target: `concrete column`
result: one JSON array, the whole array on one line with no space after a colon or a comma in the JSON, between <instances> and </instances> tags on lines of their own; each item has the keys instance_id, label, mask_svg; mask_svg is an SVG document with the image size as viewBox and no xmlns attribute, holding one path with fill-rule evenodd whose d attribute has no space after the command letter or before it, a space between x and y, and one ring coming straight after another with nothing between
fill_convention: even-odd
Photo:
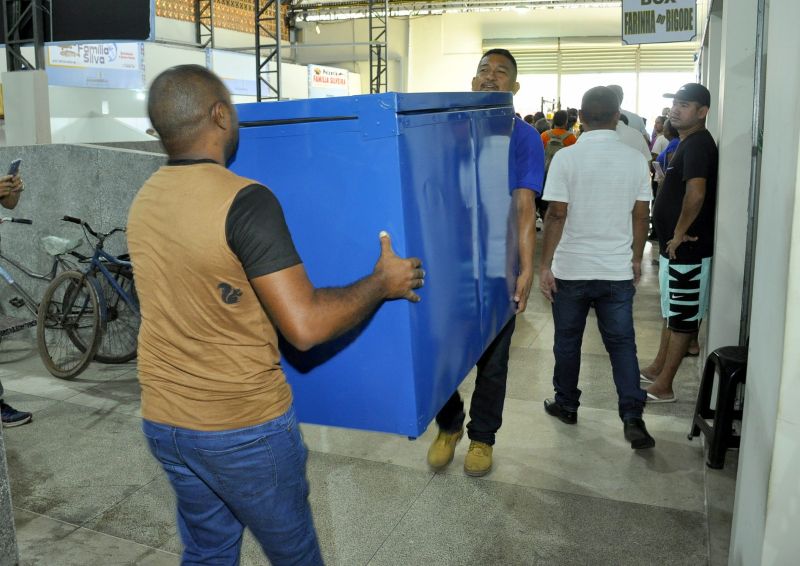
<instances>
[{"instance_id":1,"label":"concrete column","mask_svg":"<svg viewBox=\"0 0 800 566\"><path fill-rule=\"evenodd\" d=\"M797 291L800 287L800 199L795 198L794 219L791 242L784 345L784 354L776 420L775 439L772 456L772 464L767 501L767 511L761 564L788 564L796 562L800 553L800 539L797 535L797 528L800 523L800 481L800 452L797 448L800 435L800 420L796 409L800 400L800 375L798 369L800 362L800 350L797 346L800 342L800 295ZM797 167L795 190L800 189L800 144L798 144Z\"/></svg>"},{"instance_id":2,"label":"concrete column","mask_svg":"<svg viewBox=\"0 0 800 566\"><path fill-rule=\"evenodd\" d=\"M2 73L2 80L4 97L6 145L11 146L47 144L51 143L50 112L47 76L45 71L19 71Z\"/></svg>"},{"instance_id":3,"label":"concrete column","mask_svg":"<svg viewBox=\"0 0 800 566\"><path fill-rule=\"evenodd\" d=\"M717 218L711 299L708 322L707 352L719 347L738 344L741 313L745 256L747 217L751 169L752 119L755 95L754 78L755 71L756 29L758 0L739 0L725 3L721 20L720 73L718 94L712 90L712 107L716 103L719 154L720 158L718 182Z\"/></svg>"},{"instance_id":4,"label":"concrete column","mask_svg":"<svg viewBox=\"0 0 800 566\"><path fill-rule=\"evenodd\" d=\"M709 16L708 27L708 35L709 43L707 51L708 53L706 60L707 81L705 85L712 94L712 101L715 100L716 93L719 93L720 75L723 68L721 64L722 58L722 15L723 11L719 2L716 2ZM715 139L718 139L719 131L718 125L719 121L719 108L715 108L712 104L707 120L707 128Z\"/></svg>"},{"instance_id":5,"label":"concrete column","mask_svg":"<svg viewBox=\"0 0 800 566\"><path fill-rule=\"evenodd\" d=\"M15 533L13 509L11 502L9 479L8 474L2 430L0 426L0 566L16 566L19 559Z\"/></svg>"},{"instance_id":6,"label":"concrete column","mask_svg":"<svg viewBox=\"0 0 800 566\"><path fill-rule=\"evenodd\" d=\"M796 564L800 549L797 525L800 520L800 454L797 450L800 427L797 407L800 402L800 348L800 303L798 293L800 282L800 204L797 197L800 159L800 132L793 125L800 123L800 65L787 65L800 51L800 36L795 28L800 16L800 2L768 1L767 72L763 154L758 222L747 381L729 563L733 566Z\"/></svg>"}]
</instances>

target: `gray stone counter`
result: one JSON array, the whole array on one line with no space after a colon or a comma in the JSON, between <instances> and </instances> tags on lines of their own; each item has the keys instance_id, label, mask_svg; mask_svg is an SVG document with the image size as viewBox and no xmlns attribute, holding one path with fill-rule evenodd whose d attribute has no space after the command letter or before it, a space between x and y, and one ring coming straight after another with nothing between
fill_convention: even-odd
<instances>
[{"instance_id":1,"label":"gray stone counter","mask_svg":"<svg viewBox=\"0 0 800 566\"><path fill-rule=\"evenodd\" d=\"M14 519L10 490L10 484L7 467L4 441L2 431L2 426L0 426L0 566L16 566L19 560L15 534Z\"/></svg>"}]
</instances>

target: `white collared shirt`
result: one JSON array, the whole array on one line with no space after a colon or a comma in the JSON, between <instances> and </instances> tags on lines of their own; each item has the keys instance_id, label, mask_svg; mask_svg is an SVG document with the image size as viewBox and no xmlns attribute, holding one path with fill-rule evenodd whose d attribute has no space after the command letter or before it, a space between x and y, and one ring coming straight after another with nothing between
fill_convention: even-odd
<instances>
[{"instance_id":1,"label":"white collared shirt","mask_svg":"<svg viewBox=\"0 0 800 566\"><path fill-rule=\"evenodd\" d=\"M650 201L652 196L648 163L639 153L623 143L616 132L609 130L593 130L580 135L577 143L556 153L551 163L543 196L544 200L568 203L567 217L562 236L556 249L551 270L556 278L567 280L632 280L632 211L636 201Z\"/></svg>"},{"instance_id":2,"label":"white collared shirt","mask_svg":"<svg viewBox=\"0 0 800 566\"><path fill-rule=\"evenodd\" d=\"M644 156L649 162L652 158L648 145L644 138L637 130L626 125L620 120L617 125L616 131L622 142L636 150Z\"/></svg>"},{"instance_id":3,"label":"white collared shirt","mask_svg":"<svg viewBox=\"0 0 800 566\"><path fill-rule=\"evenodd\" d=\"M640 132L641 135L646 136L648 135L645 123L642 117L635 113L629 110L621 109L620 112L625 115L628 119L628 126L635 130Z\"/></svg>"}]
</instances>

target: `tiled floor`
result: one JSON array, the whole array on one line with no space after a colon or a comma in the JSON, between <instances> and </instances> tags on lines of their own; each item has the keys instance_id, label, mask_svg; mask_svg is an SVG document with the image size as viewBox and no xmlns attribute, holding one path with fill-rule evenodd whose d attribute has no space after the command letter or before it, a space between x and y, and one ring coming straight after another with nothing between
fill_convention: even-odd
<instances>
[{"instance_id":1,"label":"tiled floor","mask_svg":"<svg viewBox=\"0 0 800 566\"><path fill-rule=\"evenodd\" d=\"M498 436L493 473L479 480L464 476L462 467L467 442L461 442L454 462L442 473L432 473L424 458L435 427L415 441L387 435L312 426L302 427L311 452L308 472L311 485L311 501L326 562L333 565L403 565L426 564L479 565L703 565L708 563L708 533L701 442L685 440L697 388L698 359L686 359L676 382L677 404L648 407L645 419L658 444L654 450L636 453L624 441L608 359L593 321L587 326L582 363L583 402L577 427L565 425L543 413L542 400L552 393L552 323L548 305L535 290L528 311L519 320L513 343L504 425ZM180 545L176 532L172 494L163 474L146 449L139 428L139 398L134 365L94 366L74 381L61 381L47 374L29 340L5 340L0 347L0 375L10 404L35 413L34 423L5 431L22 565L75 566L123 564L178 565ZM657 348L660 325L654 268L649 265L634 304L640 358L647 363ZM256 544L246 536L241 564L267 564ZM474 384L471 374L461 387L467 398Z\"/></svg>"}]
</instances>

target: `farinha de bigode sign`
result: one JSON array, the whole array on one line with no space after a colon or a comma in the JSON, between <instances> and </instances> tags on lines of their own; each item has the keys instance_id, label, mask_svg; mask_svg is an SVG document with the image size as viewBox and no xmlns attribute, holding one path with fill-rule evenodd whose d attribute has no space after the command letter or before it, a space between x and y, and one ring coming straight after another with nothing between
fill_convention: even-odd
<instances>
[{"instance_id":1,"label":"farinha de bigode sign","mask_svg":"<svg viewBox=\"0 0 800 566\"><path fill-rule=\"evenodd\" d=\"M664 43L692 41L696 35L696 0L623 0L622 7L622 40L624 44Z\"/></svg>"}]
</instances>

